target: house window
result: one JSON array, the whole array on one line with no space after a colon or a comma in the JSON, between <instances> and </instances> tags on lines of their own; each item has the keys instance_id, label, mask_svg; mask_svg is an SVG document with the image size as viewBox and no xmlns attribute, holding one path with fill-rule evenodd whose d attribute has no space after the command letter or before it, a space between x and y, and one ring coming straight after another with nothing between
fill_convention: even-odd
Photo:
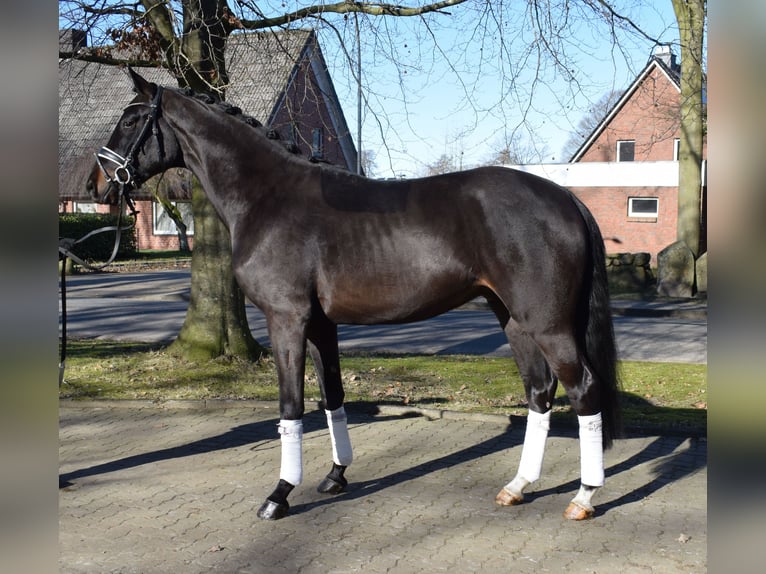
<instances>
[{"instance_id":1,"label":"house window","mask_svg":"<svg viewBox=\"0 0 766 574\"><path fill-rule=\"evenodd\" d=\"M680 150L680 139L675 137L674 141L673 154L673 158L674 162L679 160Z\"/></svg>"},{"instance_id":2,"label":"house window","mask_svg":"<svg viewBox=\"0 0 766 574\"><path fill-rule=\"evenodd\" d=\"M628 217L654 218L658 218L658 198L642 197L630 197L628 200Z\"/></svg>"},{"instance_id":3,"label":"house window","mask_svg":"<svg viewBox=\"0 0 766 574\"><path fill-rule=\"evenodd\" d=\"M177 235L178 231L174 222L164 209L162 205L157 202L153 202L153 235ZM176 207L180 213L182 220L187 225L187 236L194 236L194 225L191 202L180 202L171 201L170 203Z\"/></svg>"},{"instance_id":4,"label":"house window","mask_svg":"<svg viewBox=\"0 0 766 574\"><path fill-rule=\"evenodd\" d=\"M312 129L312 144L311 157L315 159L323 159L323 129L321 127Z\"/></svg>"},{"instance_id":5,"label":"house window","mask_svg":"<svg viewBox=\"0 0 766 574\"><path fill-rule=\"evenodd\" d=\"M73 213L97 213L97 204L93 202L73 202L72 209Z\"/></svg>"},{"instance_id":6,"label":"house window","mask_svg":"<svg viewBox=\"0 0 766 574\"><path fill-rule=\"evenodd\" d=\"M617 142L617 162L634 161L635 153L635 140L621 140Z\"/></svg>"}]
</instances>

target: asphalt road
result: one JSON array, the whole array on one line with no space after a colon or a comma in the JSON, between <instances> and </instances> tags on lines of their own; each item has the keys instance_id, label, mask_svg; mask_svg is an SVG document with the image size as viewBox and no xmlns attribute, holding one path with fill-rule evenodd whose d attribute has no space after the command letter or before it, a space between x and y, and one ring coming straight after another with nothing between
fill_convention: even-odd
<instances>
[{"instance_id":1,"label":"asphalt road","mask_svg":"<svg viewBox=\"0 0 766 574\"><path fill-rule=\"evenodd\" d=\"M182 326L188 304L190 274L188 270L135 272L74 275L67 279L67 330L70 337L157 342L172 342ZM339 333L341 350L371 351L375 352L511 356L511 352L493 314L477 305L455 310L429 320L404 325L340 326ZM617 300L613 302L615 327L619 357L624 360L694 363L707 363L707 330L706 303L695 301L663 301L649 303ZM268 345L268 335L264 316L254 305L247 304L248 320L254 336L260 343Z\"/></svg>"}]
</instances>

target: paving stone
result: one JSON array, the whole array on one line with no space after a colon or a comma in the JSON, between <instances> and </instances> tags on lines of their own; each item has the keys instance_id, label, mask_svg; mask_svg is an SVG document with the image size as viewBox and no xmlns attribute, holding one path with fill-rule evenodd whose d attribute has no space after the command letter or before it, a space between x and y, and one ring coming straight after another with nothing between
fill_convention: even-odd
<instances>
[{"instance_id":1,"label":"paving stone","mask_svg":"<svg viewBox=\"0 0 766 574\"><path fill-rule=\"evenodd\" d=\"M607 483L596 495L597 516L589 522L570 523L561 514L578 487L579 451L572 431L553 429L548 444L542 479L530 488L526 504L507 508L494 505L494 495L516 472L524 430L496 420L411 417L390 413L378 416L349 412L356 459L347 472L348 492L331 498L314 490L329 469L331 451L322 413L311 413L306 419L304 483L291 494L291 514L280 522L265 522L256 517L257 508L277 482L280 452L274 408L181 409L146 406L127 408L93 408L62 402L60 417L59 568L62 573L200 572L310 574L456 572L615 572L670 574L707 571L707 456L705 439L670 436L629 436L606 453Z\"/></svg>"}]
</instances>

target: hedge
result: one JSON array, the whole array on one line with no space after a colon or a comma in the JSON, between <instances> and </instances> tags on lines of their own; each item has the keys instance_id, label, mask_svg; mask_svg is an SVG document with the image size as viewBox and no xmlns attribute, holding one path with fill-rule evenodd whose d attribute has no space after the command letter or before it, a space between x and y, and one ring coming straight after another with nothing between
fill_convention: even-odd
<instances>
[{"instance_id":1,"label":"hedge","mask_svg":"<svg viewBox=\"0 0 766 574\"><path fill-rule=\"evenodd\" d=\"M59 215L59 238L65 238L77 240L94 230L102 227L118 225L118 215L91 213L68 213ZM71 249L73 253L84 260L96 263L108 260L114 248L115 236L114 230L96 234L76 245ZM117 259L133 258L137 252L135 225L128 230L122 229ZM123 215L120 223L124 227L134 224L134 217Z\"/></svg>"}]
</instances>

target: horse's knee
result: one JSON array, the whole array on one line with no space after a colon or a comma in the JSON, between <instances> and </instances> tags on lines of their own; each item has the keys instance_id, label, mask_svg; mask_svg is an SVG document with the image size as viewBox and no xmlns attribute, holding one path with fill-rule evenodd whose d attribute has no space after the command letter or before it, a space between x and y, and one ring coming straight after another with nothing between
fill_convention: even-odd
<instances>
[{"instance_id":1,"label":"horse's knee","mask_svg":"<svg viewBox=\"0 0 766 574\"><path fill-rule=\"evenodd\" d=\"M280 406L280 418L283 420L300 420L304 417L305 406L303 401L298 402L296 401L281 401Z\"/></svg>"}]
</instances>

